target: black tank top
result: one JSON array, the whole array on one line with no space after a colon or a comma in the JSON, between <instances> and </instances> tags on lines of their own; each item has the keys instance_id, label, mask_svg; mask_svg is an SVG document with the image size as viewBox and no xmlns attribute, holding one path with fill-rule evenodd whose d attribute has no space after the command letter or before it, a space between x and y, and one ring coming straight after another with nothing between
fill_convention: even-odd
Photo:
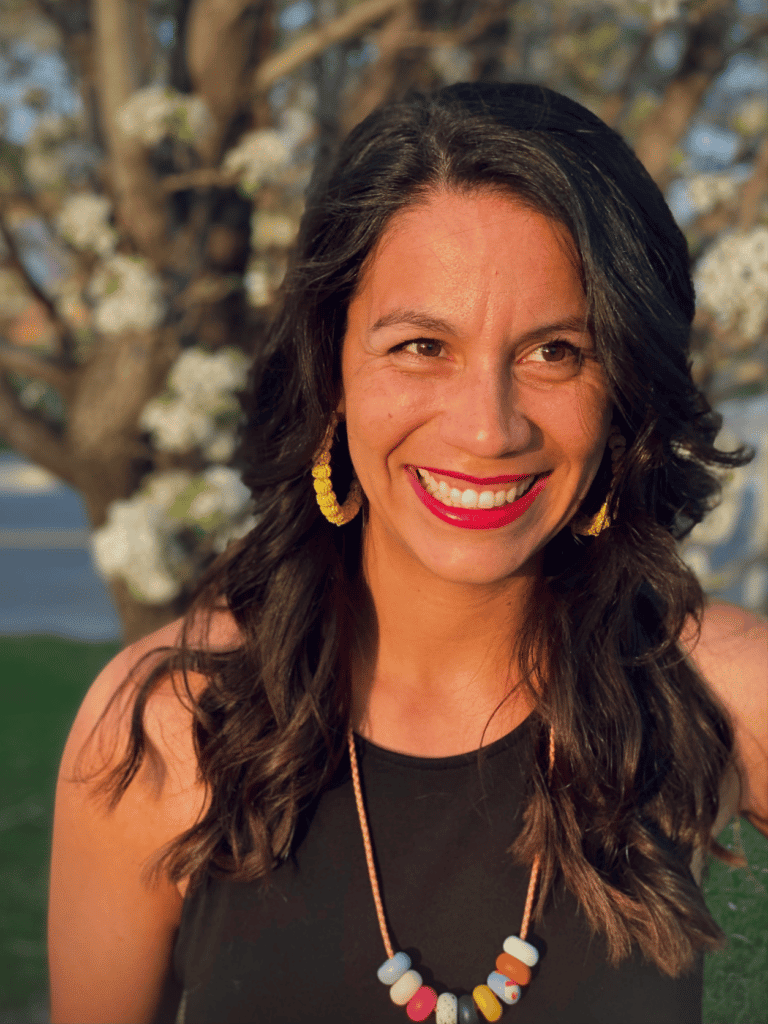
<instances>
[{"instance_id":1,"label":"black tank top","mask_svg":"<svg viewBox=\"0 0 768 1024\"><path fill-rule=\"evenodd\" d=\"M394 1005L375 971L386 958L372 899L347 758L330 787L303 821L292 858L274 872L268 886L209 878L185 902L174 954L174 971L183 995L177 1021L191 1024L408 1024L404 1007ZM367 812L393 945L410 955L425 984L460 995L485 982L506 937L520 931L529 871L516 866L506 851L520 828L522 795L530 749L530 726L526 723L477 754L430 759L396 754L361 740L357 741ZM502 1020L522 1024L691 1024L701 1023L702 961L686 976L670 980L637 952L615 970L607 965L604 940L591 934L573 896L560 884L551 895L543 922L534 924L528 938L541 950L540 963L518 1004L504 1008Z\"/></svg>"}]
</instances>

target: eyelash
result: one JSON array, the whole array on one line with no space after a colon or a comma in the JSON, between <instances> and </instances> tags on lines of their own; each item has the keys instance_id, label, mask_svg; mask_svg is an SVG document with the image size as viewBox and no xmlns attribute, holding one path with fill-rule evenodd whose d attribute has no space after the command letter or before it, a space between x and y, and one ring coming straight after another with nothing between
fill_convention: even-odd
<instances>
[{"instance_id":1,"label":"eyelash","mask_svg":"<svg viewBox=\"0 0 768 1024\"><path fill-rule=\"evenodd\" d=\"M584 352L582 348L564 339L554 339L536 347L528 355L544 349L558 347L567 349L569 355L576 358L580 366L584 360ZM393 352L401 351L406 352L412 346L424 345L439 346L440 350L444 347L442 342L432 339L425 338L404 342L394 348ZM431 358L422 353L409 352L406 354ZM537 362L548 362L543 360L531 360ZM552 362L559 362L562 360L555 360Z\"/></svg>"}]
</instances>

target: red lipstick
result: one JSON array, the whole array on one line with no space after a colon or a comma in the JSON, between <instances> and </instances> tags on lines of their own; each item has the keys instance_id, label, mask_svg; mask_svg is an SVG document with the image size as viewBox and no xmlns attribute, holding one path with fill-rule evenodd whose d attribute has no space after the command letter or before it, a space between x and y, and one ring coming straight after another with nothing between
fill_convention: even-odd
<instances>
[{"instance_id":1,"label":"red lipstick","mask_svg":"<svg viewBox=\"0 0 768 1024\"><path fill-rule=\"evenodd\" d=\"M407 476L417 496L431 512L446 523L468 529L498 529L513 522L527 511L547 484L549 478L548 474L539 479L527 493L515 501L497 508L487 509L464 509L444 505L423 488L414 472L407 472ZM523 477L512 477L496 478L499 483L509 480L513 482ZM462 477L473 482L489 483L489 481L478 481L470 477ZM440 470L427 470L439 474Z\"/></svg>"}]
</instances>

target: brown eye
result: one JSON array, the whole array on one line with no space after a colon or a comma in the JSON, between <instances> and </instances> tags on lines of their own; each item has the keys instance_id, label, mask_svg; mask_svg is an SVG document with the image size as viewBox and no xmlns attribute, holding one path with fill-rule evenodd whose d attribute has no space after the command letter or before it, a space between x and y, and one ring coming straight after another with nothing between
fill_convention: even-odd
<instances>
[{"instance_id":1,"label":"brown eye","mask_svg":"<svg viewBox=\"0 0 768 1024\"><path fill-rule=\"evenodd\" d=\"M547 363L562 362L570 357L579 358L580 354L578 349L570 343L560 341L556 341L541 346L532 353L530 358L536 361L540 360Z\"/></svg>"},{"instance_id":2,"label":"brown eye","mask_svg":"<svg viewBox=\"0 0 768 1024\"><path fill-rule=\"evenodd\" d=\"M423 357L435 357L440 355L443 347L441 343L437 341L428 339L420 339L406 344L402 346L402 350Z\"/></svg>"},{"instance_id":3,"label":"brown eye","mask_svg":"<svg viewBox=\"0 0 768 1024\"><path fill-rule=\"evenodd\" d=\"M520 378L534 382L564 380L576 376L583 366L585 354L581 347L561 339L557 339L538 346L522 357L516 368L516 373Z\"/></svg>"}]
</instances>

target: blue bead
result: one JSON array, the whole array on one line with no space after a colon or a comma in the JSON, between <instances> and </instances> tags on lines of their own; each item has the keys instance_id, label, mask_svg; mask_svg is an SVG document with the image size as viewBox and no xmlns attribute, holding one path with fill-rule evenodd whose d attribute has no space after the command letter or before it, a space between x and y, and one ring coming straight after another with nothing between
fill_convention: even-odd
<instances>
[{"instance_id":1,"label":"blue bead","mask_svg":"<svg viewBox=\"0 0 768 1024\"><path fill-rule=\"evenodd\" d=\"M490 973L487 979L487 985L498 998L510 1005L516 1003L520 997L520 987L504 975L496 971Z\"/></svg>"},{"instance_id":2,"label":"blue bead","mask_svg":"<svg viewBox=\"0 0 768 1024\"><path fill-rule=\"evenodd\" d=\"M411 967L411 959L405 952L397 952L394 956L381 965L377 972L378 979L384 984L391 985L398 981Z\"/></svg>"},{"instance_id":3,"label":"blue bead","mask_svg":"<svg viewBox=\"0 0 768 1024\"><path fill-rule=\"evenodd\" d=\"M458 1004L458 1024L480 1024L480 1022L475 1005L474 1001L471 995L464 995L460 997Z\"/></svg>"}]
</instances>

